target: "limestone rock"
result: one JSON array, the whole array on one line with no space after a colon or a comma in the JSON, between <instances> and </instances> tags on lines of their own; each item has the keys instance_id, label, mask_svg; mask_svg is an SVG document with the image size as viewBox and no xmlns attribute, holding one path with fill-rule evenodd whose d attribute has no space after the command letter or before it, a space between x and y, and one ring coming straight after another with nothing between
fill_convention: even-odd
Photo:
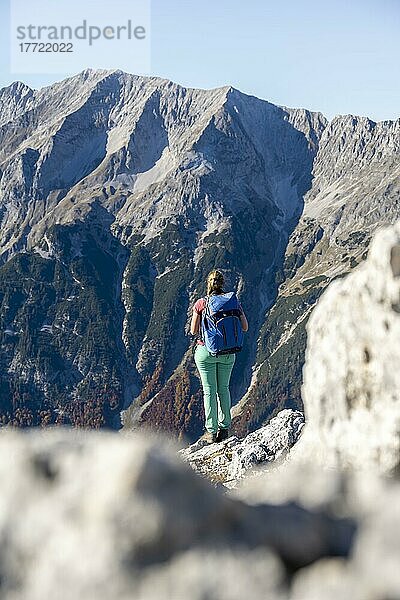
<instances>
[{"instance_id":1,"label":"limestone rock","mask_svg":"<svg viewBox=\"0 0 400 600\"><path fill-rule=\"evenodd\" d=\"M346 278L333 282L320 300L309 321L303 392L307 424L302 441L295 453L300 456L307 452L314 461L318 459L324 464L348 466L363 469L374 468L387 472L398 465L400 444L400 317L400 222L394 226L383 229L377 234L371 246L367 261Z\"/></svg>"},{"instance_id":2,"label":"limestone rock","mask_svg":"<svg viewBox=\"0 0 400 600\"><path fill-rule=\"evenodd\" d=\"M204 600L234 599L243 597L245 588L250 598L282 598L287 569L295 570L323 557L348 555L354 534L354 525L351 520L338 518L323 511L311 511L294 503L278 506L264 504L250 506L214 488L179 458L176 446L144 434L123 435L101 432L81 432L59 429L12 431L3 428L0 432L0 539L1 593L4 600L41 600L57 596L58 600L74 600L78 598L120 600L135 598L164 600L188 597Z\"/></svg>"},{"instance_id":3,"label":"limestone rock","mask_svg":"<svg viewBox=\"0 0 400 600\"><path fill-rule=\"evenodd\" d=\"M352 598L352 600L378 600L382 598L398 598L400 594L400 581L398 565L400 560L400 546L398 538L398 532L400 524L400 486L399 482L360 472L356 474L349 472L342 474L344 485L331 496L331 506L336 508L336 514L356 515L358 528L350 558L347 560L330 558L321 560L297 572L294 578L290 596L290 600L332 600Z\"/></svg>"},{"instance_id":4,"label":"limestone rock","mask_svg":"<svg viewBox=\"0 0 400 600\"><path fill-rule=\"evenodd\" d=\"M241 600L250 596L252 600L285 600L283 581L285 573L281 563L270 551L260 549L251 551L220 549L218 550L191 550L179 556L173 561L162 568L158 567L150 569L144 574L143 582L134 600L158 600L162 599L181 600L188 598L192 600Z\"/></svg>"},{"instance_id":5,"label":"limestone rock","mask_svg":"<svg viewBox=\"0 0 400 600\"><path fill-rule=\"evenodd\" d=\"M229 492L231 497L239 498L247 504L258 506L266 503L278 506L294 503L308 510L321 512L335 518L339 516L354 520L356 527L352 549L347 559L331 557L318 560L295 573L289 593L290 600L380 600L384 598L398 598L400 594L400 583L398 566L400 559L400 545L398 540L400 495L400 484L398 480L380 476L372 471L345 471L333 468L322 468L319 463L293 461L289 460L257 477L246 478L233 490Z\"/></svg>"},{"instance_id":6,"label":"limestone rock","mask_svg":"<svg viewBox=\"0 0 400 600\"><path fill-rule=\"evenodd\" d=\"M198 472L208 477L211 481L224 483L231 487L246 474L250 473L255 467L264 466L284 456L297 441L304 425L304 417L302 412L288 409L282 411L265 426L248 435L243 440L233 436L222 442L204 446L204 441L200 440L181 452L182 457Z\"/></svg>"}]
</instances>

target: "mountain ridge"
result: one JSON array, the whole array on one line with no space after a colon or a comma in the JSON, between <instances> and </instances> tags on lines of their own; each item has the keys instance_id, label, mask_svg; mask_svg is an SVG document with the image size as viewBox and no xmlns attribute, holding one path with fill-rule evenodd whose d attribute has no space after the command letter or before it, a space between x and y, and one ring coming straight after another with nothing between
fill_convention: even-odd
<instances>
[{"instance_id":1,"label":"mountain ridge","mask_svg":"<svg viewBox=\"0 0 400 600\"><path fill-rule=\"evenodd\" d=\"M30 86L21 80L16 80L6 86L0 88L0 93L15 86L22 86L28 90L37 92L41 91L45 91L57 85L63 84L66 81L74 79L78 77L87 77L93 74L99 73L103 73L107 76L113 74L120 74L145 80L163 82L167 84L177 86L185 90L200 91L205 91L226 90L234 92L238 92L242 95L262 101L285 110L291 110L304 111L316 114L320 114L329 123L337 119L341 119L347 117L359 119L366 119L375 124L384 123L393 123L399 120L400 116L396 119L383 119L375 120L367 115L352 113L337 113L329 120L321 111L309 109L305 107L290 107L284 104L277 104L248 92L244 92L231 84L209 88L204 88L182 85L165 77L139 75L131 74L118 68L112 69L99 69L87 68L75 75L72 75L65 79L57 81L42 87L36 88Z\"/></svg>"}]
</instances>

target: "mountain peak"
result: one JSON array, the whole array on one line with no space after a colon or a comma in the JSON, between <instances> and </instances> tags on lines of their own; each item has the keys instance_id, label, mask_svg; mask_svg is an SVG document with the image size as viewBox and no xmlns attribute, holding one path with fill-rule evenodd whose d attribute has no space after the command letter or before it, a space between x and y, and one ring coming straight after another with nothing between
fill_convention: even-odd
<instances>
[{"instance_id":1,"label":"mountain peak","mask_svg":"<svg viewBox=\"0 0 400 600\"><path fill-rule=\"evenodd\" d=\"M13 96L16 95L20 96L20 97L29 93L33 92L33 89L23 82L18 80L13 82L10 85L0 89L0 94L5 93L7 93Z\"/></svg>"}]
</instances>

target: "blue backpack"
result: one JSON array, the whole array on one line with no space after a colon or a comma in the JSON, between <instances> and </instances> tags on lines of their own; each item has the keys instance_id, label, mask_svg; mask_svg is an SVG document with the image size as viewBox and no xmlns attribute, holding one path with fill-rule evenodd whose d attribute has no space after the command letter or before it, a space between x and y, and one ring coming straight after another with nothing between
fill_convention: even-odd
<instances>
[{"instance_id":1,"label":"blue backpack","mask_svg":"<svg viewBox=\"0 0 400 600\"><path fill-rule=\"evenodd\" d=\"M206 347L212 356L217 356L225 354L237 353L242 349L243 343L243 332L240 319L241 312L238 300L234 292L224 293L225 294L207 296L201 325L202 337Z\"/></svg>"}]
</instances>

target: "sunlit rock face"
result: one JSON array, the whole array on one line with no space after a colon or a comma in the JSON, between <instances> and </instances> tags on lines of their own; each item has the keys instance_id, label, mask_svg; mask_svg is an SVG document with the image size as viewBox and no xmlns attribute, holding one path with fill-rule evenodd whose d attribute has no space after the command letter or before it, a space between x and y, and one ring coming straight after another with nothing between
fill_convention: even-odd
<instances>
[{"instance_id":1,"label":"sunlit rock face","mask_svg":"<svg viewBox=\"0 0 400 600\"><path fill-rule=\"evenodd\" d=\"M309 321L303 393L307 424L304 437L299 447L299 453L306 449L323 463L366 469L374 468L388 473L399 464L400 432L400 372L398 368L400 355L400 222L395 225L382 229L375 236L366 261L348 276L331 284L320 300Z\"/></svg>"},{"instance_id":2,"label":"sunlit rock face","mask_svg":"<svg viewBox=\"0 0 400 600\"><path fill-rule=\"evenodd\" d=\"M249 477L254 471L258 472L260 468L266 468L275 461L282 460L287 456L290 450L299 438L304 426L304 416L302 412L287 409L282 411L266 425L240 439L236 435L231 436L226 440L218 443L208 444L201 438L195 443L181 451L181 456L191 465L194 470L208 478L211 482L224 484L228 487L235 487L243 477Z\"/></svg>"}]
</instances>

